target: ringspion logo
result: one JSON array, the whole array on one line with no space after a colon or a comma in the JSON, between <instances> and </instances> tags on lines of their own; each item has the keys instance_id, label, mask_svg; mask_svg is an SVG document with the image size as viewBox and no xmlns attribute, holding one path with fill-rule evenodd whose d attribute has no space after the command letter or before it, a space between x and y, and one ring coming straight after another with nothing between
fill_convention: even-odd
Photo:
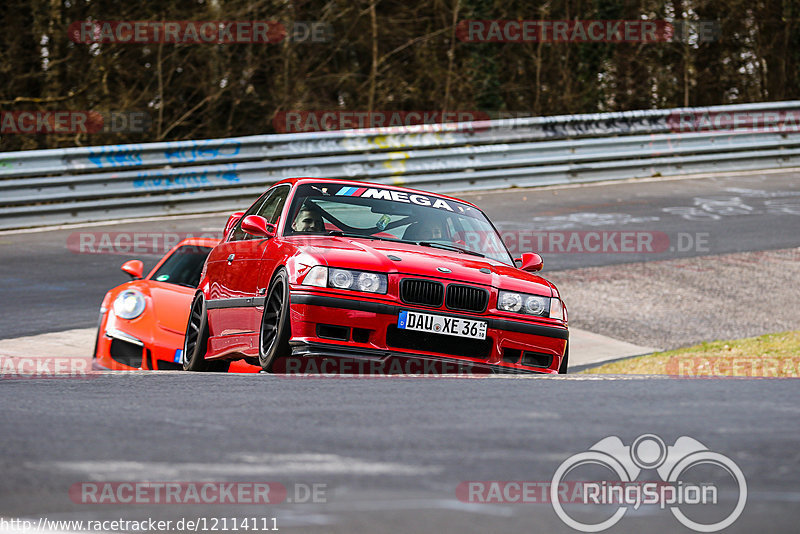
<instances>
[{"instance_id":1,"label":"ringspion logo","mask_svg":"<svg viewBox=\"0 0 800 534\"><path fill-rule=\"evenodd\" d=\"M596 443L587 451L570 456L557 469L550 484L550 502L559 518L567 525L581 532L598 532L608 529L620 521L629 509L637 509L643 505L657 505L662 509L667 508L682 525L699 532L716 532L733 524L742 513L747 499L747 484L741 469L728 457L713 451L695 439L685 436L679 437L673 446L666 446L661 438L653 434L643 434L636 438L630 446L626 446L618 436L610 436ZM615 481L593 480L582 482L583 504L617 506L612 515L604 520L591 522L584 518L580 520L569 514L559 498L559 489L568 475L588 466L603 468L613 474ZM684 476L699 466L712 466L736 486L736 504L730 512L719 501L719 490L716 484L690 482L683 480ZM706 523L685 513L691 506L701 506L717 516ZM635 483L642 471L655 471L665 484L652 483L652 485Z\"/></svg>"}]
</instances>

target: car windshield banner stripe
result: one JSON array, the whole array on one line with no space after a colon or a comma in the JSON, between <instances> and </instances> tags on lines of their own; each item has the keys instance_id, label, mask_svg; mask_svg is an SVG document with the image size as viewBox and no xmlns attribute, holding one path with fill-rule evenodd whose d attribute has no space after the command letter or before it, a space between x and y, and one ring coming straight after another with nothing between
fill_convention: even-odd
<instances>
[{"instance_id":1,"label":"car windshield banner stripe","mask_svg":"<svg viewBox=\"0 0 800 534\"><path fill-rule=\"evenodd\" d=\"M428 197L424 195L395 190L360 187L348 186L344 186L336 192L336 196L346 196L368 198L397 202L409 203L429 207L440 209L445 209L454 213L454 210L446 200L436 197ZM459 204L455 205L461 213L465 213L465 207ZM466 206L466 210L473 209Z\"/></svg>"}]
</instances>

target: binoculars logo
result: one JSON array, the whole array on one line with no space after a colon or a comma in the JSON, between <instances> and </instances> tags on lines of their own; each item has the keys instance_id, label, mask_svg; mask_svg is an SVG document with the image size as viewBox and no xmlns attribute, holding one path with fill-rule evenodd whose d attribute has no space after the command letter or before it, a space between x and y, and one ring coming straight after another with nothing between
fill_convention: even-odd
<instances>
[{"instance_id":1,"label":"binoculars logo","mask_svg":"<svg viewBox=\"0 0 800 534\"><path fill-rule=\"evenodd\" d=\"M747 497L746 481L741 469L728 457L712 451L695 439L685 436L679 437L673 445L668 447L661 438L653 434L644 434L635 439L630 446L626 446L618 436L610 436L596 443L587 451L573 455L561 464L555 472L550 488L550 500L556 513L565 524L581 532L600 532L616 524L625 514L630 507L638 509L641 504L656 504L663 508L668 507L675 518L685 526L699 532L715 532L730 526L743 511ZM583 482L583 504L619 504L618 508L609 518L597 523L586 523L578 521L566 512L560 501L559 488L568 474L577 468L591 465L600 466L613 472L619 479L612 482ZM709 484L696 484L682 481L681 477L687 470L701 465L706 465L721 469L736 482L738 489L738 498L732 511L725 517L713 523L702 523L687 517L680 507L701 504L718 505L717 487ZM656 470L661 482L635 482L642 470Z\"/></svg>"}]
</instances>

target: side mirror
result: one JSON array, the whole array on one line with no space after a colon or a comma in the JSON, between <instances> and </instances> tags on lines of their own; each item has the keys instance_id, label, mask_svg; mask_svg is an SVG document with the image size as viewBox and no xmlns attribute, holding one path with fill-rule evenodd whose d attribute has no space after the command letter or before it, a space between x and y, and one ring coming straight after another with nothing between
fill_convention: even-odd
<instances>
[{"instance_id":1,"label":"side mirror","mask_svg":"<svg viewBox=\"0 0 800 534\"><path fill-rule=\"evenodd\" d=\"M130 275L134 280L141 279L143 276L143 262L139 260L130 260L121 265L121 270Z\"/></svg>"},{"instance_id":2,"label":"side mirror","mask_svg":"<svg viewBox=\"0 0 800 534\"><path fill-rule=\"evenodd\" d=\"M223 233L223 240L227 238L231 230L235 225L241 218L245 212L236 212L230 215L225 225Z\"/></svg>"},{"instance_id":3,"label":"side mirror","mask_svg":"<svg viewBox=\"0 0 800 534\"><path fill-rule=\"evenodd\" d=\"M242 220L241 228L247 233L259 237L263 237L270 238L276 236L276 225L268 223L265 218L257 215L249 215Z\"/></svg>"},{"instance_id":4,"label":"side mirror","mask_svg":"<svg viewBox=\"0 0 800 534\"><path fill-rule=\"evenodd\" d=\"M539 254L535 253L523 253L521 258L515 260L515 262L520 262L520 269L530 272L536 272L542 270L543 266L543 260Z\"/></svg>"}]
</instances>

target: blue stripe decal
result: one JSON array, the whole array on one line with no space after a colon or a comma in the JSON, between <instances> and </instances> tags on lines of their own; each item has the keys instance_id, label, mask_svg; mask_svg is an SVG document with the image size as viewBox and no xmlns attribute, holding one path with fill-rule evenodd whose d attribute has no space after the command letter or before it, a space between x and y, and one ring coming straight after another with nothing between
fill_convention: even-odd
<instances>
[{"instance_id":1,"label":"blue stripe decal","mask_svg":"<svg viewBox=\"0 0 800 534\"><path fill-rule=\"evenodd\" d=\"M352 195L352 191L351 190L355 191L355 188L348 186L344 187L343 187L335 194L338 196L348 196Z\"/></svg>"},{"instance_id":2,"label":"blue stripe decal","mask_svg":"<svg viewBox=\"0 0 800 534\"><path fill-rule=\"evenodd\" d=\"M175 353L174 359L174 363L181 363L182 351L183 353L182 349L177 349Z\"/></svg>"}]
</instances>

